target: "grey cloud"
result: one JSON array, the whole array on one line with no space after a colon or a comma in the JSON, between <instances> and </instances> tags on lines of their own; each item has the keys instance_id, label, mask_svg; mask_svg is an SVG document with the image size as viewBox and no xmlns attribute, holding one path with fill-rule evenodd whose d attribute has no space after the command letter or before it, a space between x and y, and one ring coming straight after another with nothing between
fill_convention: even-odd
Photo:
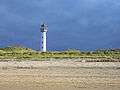
<instances>
[{"instance_id":1,"label":"grey cloud","mask_svg":"<svg viewBox=\"0 0 120 90\"><path fill-rule=\"evenodd\" d=\"M118 0L0 0L0 30L2 30L0 36L4 36L8 35L12 42L10 43L23 43L23 45L37 49L38 49L39 43L40 35L39 29L41 21L43 21L47 22L49 26L49 30L48 35L49 35L48 42L48 48L50 49L54 49L53 44L55 44L56 49L62 48L66 49L67 48L73 48L86 49L84 48L92 49L101 47L111 47L109 44L113 43L117 43L115 44L111 44L114 46L113 47L120 46L118 42L119 42L119 37L120 31L119 33L120 24L119 26L120 20L119 18L120 14L119 10L120 8L120 1ZM13 38L12 34L10 33L14 33L18 36L15 38ZM9 43L2 41L4 44L8 45ZM63 43L66 42L65 44L61 45L61 43ZM31 44L32 43L36 46L32 46ZM57 36L62 36L62 38ZM75 41L76 37L78 39ZM24 40L28 42L25 43ZM54 39L53 37L54 34Z\"/></svg>"}]
</instances>

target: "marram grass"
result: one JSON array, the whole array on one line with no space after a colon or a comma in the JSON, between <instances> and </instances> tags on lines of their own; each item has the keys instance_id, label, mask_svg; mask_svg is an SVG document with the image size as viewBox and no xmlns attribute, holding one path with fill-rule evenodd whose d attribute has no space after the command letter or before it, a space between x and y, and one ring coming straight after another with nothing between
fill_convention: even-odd
<instances>
[{"instance_id":1,"label":"marram grass","mask_svg":"<svg viewBox=\"0 0 120 90\"><path fill-rule=\"evenodd\" d=\"M0 59L1 61L10 60L47 60L51 59L49 60L54 59L82 59L80 60L86 59L88 61L98 61L96 62L103 61L105 62L110 61L115 61L119 62L120 60L120 49L115 49L99 50L91 51L87 52L87 51L82 52L78 50L74 50L58 51L52 51L46 52L36 51L28 48L20 47L6 47L4 48L0 48Z\"/></svg>"}]
</instances>

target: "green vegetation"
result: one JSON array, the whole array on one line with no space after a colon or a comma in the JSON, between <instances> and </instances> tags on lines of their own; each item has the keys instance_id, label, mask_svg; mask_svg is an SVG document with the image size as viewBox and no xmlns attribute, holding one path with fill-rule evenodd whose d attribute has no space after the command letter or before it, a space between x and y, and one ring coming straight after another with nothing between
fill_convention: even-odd
<instances>
[{"instance_id":1,"label":"green vegetation","mask_svg":"<svg viewBox=\"0 0 120 90\"><path fill-rule=\"evenodd\" d=\"M43 60L52 59L50 58L55 59L73 59L71 58L80 59L90 59L92 62L92 60L96 61L94 60L99 61L99 60L102 61L100 60L105 61L120 61L120 49L109 49L105 50L107 49L93 51L87 52L86 51L82 52L78 50L73 50L59 51L43 52L33 50L28 48L20 47L8 47L4 48L0 48L0 59L1 61L4 60L2 61L7 60Z\"/></svg>"}]
</instances>

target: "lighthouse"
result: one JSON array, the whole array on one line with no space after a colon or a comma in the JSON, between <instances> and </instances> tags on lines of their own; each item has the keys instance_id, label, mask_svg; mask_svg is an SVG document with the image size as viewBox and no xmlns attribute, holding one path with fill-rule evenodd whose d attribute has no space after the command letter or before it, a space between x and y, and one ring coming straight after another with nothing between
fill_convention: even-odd
<instances>
[{"instance_id":1,"label":"lighthouse","mask_svg":"<svg viewBox=\"0 0 120 90\"><path fill-rule=\"evenodd\" d=\"M41 24L40 31L41 29L42 37L42 52L46 52L47 48L47 42L46 44L47 39L47 35L48 27L46 24Z\"/></svg>"}]
</instances>

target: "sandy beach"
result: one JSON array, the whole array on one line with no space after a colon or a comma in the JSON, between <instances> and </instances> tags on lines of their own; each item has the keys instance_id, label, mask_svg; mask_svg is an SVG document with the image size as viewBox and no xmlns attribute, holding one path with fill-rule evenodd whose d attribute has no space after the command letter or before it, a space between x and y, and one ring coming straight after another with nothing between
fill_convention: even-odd
<instances>
[{"instance_id":1,"label":"sandy beach","mask_svg":"<svg viewBox=\"0 0 120 90\"><path fill-rule=\"evenodd\" d=\"M49 61L26 61L18 62L16 61L0 62L0 90L120 90L120 62L80 62L77 60L53 60Z\"/></svg>"}]
</instances>

